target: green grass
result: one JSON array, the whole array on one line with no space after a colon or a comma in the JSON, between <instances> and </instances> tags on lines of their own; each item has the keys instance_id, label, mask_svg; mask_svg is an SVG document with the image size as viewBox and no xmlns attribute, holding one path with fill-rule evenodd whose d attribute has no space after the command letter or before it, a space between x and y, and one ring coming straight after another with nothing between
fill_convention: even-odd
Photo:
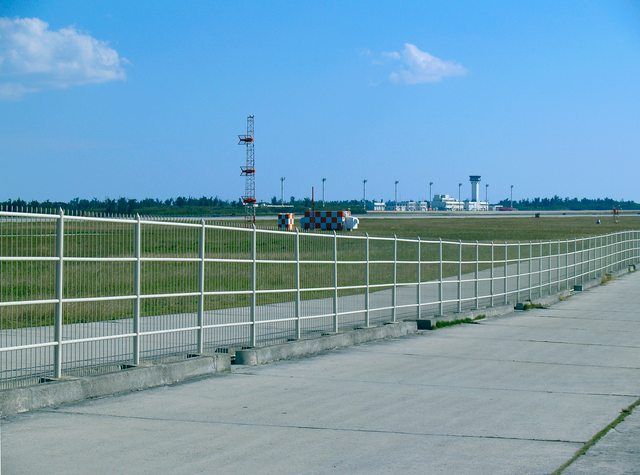
<instances>
[{"instance_id":1,"label":"green grass","mask_svg":"<svg viewBox=\"0 0 640 475\"><path fill-rule=\"evenodd\" d=\"M601 281L601 285L605 285L609 283L615 279L615 277L610 273L605 273L602 278Z\"/></svg>"},{"instance_id":2,"label":"green grass","mask_svg":"<svg viewBox=\"0 0 640 475\"><path fill-rule=\"evenodd\" d=\"M531 218L377 219L362 217L360 229L346 235L361 236L367 232L372 236L393 236L429 239L461 239L465 241L483 240L552 239L591 235L627 229L640 229L640 217L621 217L619 225L605 219L600 226L591 218ZM134 257L135 237L133 224L69 221L65 223L65 257ZM64 294L66 298L76 298L134 294L134 262L75 262L65 261ZM53 299L55 295L55 262L9 262L0 262L0 301ZM275 262L257 264L257 289L294 289L295 265L284 261L294 259L294 234L259 234L257 238L257 257ZM32 221L22 222L0 221L0 256L55 256L55 221ZM146 294L162 294L198 291L198 262L142 262L141 291ZM144 225L142 231L142 256L147 257L198 257L199 228ZM251 263L232 263L212 262L205 265L205 291L245 291L251 289ZM251 233L246 231L207 229L206 234L206 257L251 259ZM65 303L65 323L100 321L132 316L132 301ZM52 324L54 304L0 307L0 329ZM393 242L370 239L370 284L390 283L394 265L374 262L393 259ZM142 315L196 312L197 297L172 297L143 300ZM333 240L300 233L300 260L333 260ZM398 283L417 281L418 265L410 262L418 259L418 246L411 242L398 242ZM301 289L333 286L333 264L302 264L301 269ZM436 279L438 275L438 265L423 262L439 260L439 245L423 243L420 250L422 280ZM338 239L338 261L360 261L365 259L365 240ZM364 285L365 281L365 264L340 264L338 286ZM204 309L246 307L250 301L248 295L207 296ZM258 305L294 300L294 293L258 295ZM463 251L463 273L474 272L475 246L464 246ZM458 259L458 244L443 244L443 259L454 261ZM332 291L311 291L302 293L302 300L332 297ZM456 275L458 264L445 264L442 269L445 276ZM490 260L490 248L480 246L480 260ZM494 259L504 259L504 248L496 245ZM363 292L359 289L339 290L340 296ZM540 247L533 245L531 257L540 255ZM529 246L523 246L521 258L529 257ZM273 221L258 221L258 226L273 226ZM554 244L552 254L560 251ZM541 254L549 252L546 246Z\"/></svg>"},{"instance_id":3,"label":"green grass","mask_svg":"<svg viewBox=\"0 0 640 475\"><path fill-rule=\"evenodd\" d=\"M638 399L628 407L622 410L618 416L614 420L601 430L598 432L581 447L572 457L553 472L553 475L559 475L574 462L580 457L587 453L590 448L592 447L610 431L622 422L632 413L634 409L640 405L640 399Z\"/></svg>"},{"instance_id":4,"label":"green grass","mask_svg":"<svg viewBox=\"0 0 640 475\"><path fill-rule=\"evenodd\" d=\"M470 324L475 323L486 318L486 315L479 315L473 318L466 318L447 321L437 321L434 329L439 329L458 325L463 324Z\"/></svg>"}]
</instances>

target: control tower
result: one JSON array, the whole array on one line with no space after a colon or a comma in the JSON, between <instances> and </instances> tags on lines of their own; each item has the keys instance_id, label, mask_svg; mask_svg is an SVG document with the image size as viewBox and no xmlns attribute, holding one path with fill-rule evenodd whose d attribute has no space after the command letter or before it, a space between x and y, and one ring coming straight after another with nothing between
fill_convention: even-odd
<instances>
[{"instance_id":1,"label":"control tower","mask_svg":"<svg viewBox=\"0 0 640 475\"><path fill-rule=\"evenodd\" d=\"M470 179L471 187L471 202L479 202L480 200L480 186L481 176L477 175L472 175L468 178Z\"/></svg>"}]
</instances>

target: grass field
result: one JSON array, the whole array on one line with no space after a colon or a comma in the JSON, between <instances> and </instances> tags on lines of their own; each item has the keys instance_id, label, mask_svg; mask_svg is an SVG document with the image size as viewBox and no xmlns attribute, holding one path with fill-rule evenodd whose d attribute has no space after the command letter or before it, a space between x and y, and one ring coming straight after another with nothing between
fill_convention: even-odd
<instances>
[{"instance_id":1,"label":"grass field","mask_svg":"<svg viewBox=\"0 0 640 475\"><path fill-rule=\"evenodd\" d=\"M640 217L622 217L617 225L612 218L602 219L602 225L595 224L595 218L585 217L522 218L374 219L362 217L360 230L344 235L394 236L408 238L493 241L504 242L573 238L640 228ZM125 224L68 220L65 226L65 257L132 258L135 254L135 234L133 224ZM134 294L134 262L80 262L66 261L64 273L64 298L82 298ZM55 299L55 262L0 261L0 300L5 301ZM288 262L294 259L294 234L257 234L257 258L274 262L257 264L257 289L295 289L295 264ZM55 220L22 222L0 220L0 256L55 256ZM142 227L141 252L145 258L198 258L200 229L146 224ZM199 291L199 262L142 262L141 269L141 290L143 294L166 294ZM205 291L247 291L251 289L251 263L207 262L205 266ZM251 259L251 233L243 231L208 229L206 233L206 258ZM65 323L96 321L130 317L132 313L132 300L120 301L65 303ZM53 324L54 304L0 307L0 329ZM393 260L393 242L371 240L370 245L370 285L392 283L393 264L374 262ZM194 313L197 309L197 296L182 297L161 297L143 300L142 316L172 313ZM300 238L300 257L302 261L333 261L333 240L303 233ZM306 264L301 266L300 283L302 290L333 286L333 264ZM416 243L398 242L398 260L398 283L417 281L418 266L414 263L419 257ZM338 261L361 261L365 259L365 241L361 239L338 239ZM339 264L338 286L365 285L365 264ZM205 300L206 310L248 306L250 295L209 295ZM296 294L288 292L277 294L258 295L258 305L294 300ZM439 257L438 245L424 243L420 250L420 261L436 261ZM463 247L463 273L474 272L475 247ZM424 263L419 267L423 281L438 278L438 265ZM444 260L458 260L458 245L446 244L443 249ZM302 299L332 297L332 291L310 291L302 293ZM456 263L444 265L444 276L455 275L459 269ZM480 260L490 259L490 248L480 247ZM532 256L545 255L550 249L534 246ZM363 289L340 290L340 295L362 293ZM504 247L495 248L495 259L503 259ZM274 227L274 222L260 220L258 226ZM528 258L529 246L522 246L522 258ZM564 252L564 247L553 246L551 253Z\"/></svg>"},{"instance_id":2,"label":"grass field","mask_svg":"<svg viewBox=\"0 0 640 475\"><path fill-rule=\"evenodd\" d=\"M442 239L470 241L519 241L557 239L563 239L604 234L625 230L640 229L640 216L621 216L617 224L612 217L601 218L601 224L596 224L596 217L544 217L538 218L528 217L492 218L417 218L413 219L393 218L377 219L379 218L360 217L360 227L354 234L368 233L373 236L394 236L412 238L419 236L423 239Z\"/></svg>"}]
</instances>

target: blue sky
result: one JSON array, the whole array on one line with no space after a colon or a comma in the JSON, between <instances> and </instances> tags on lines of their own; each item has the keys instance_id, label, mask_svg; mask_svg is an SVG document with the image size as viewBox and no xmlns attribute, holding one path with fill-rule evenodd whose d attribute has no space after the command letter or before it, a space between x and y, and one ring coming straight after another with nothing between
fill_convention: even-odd
<instances>
[{"instance_id":1,"label":"blue sky","mask_svg":"<svg viewBox=\"0 0 640 475\"><path fill-rule=\"evenodd\" d=\"M256 116L257 196L262 201L279 194L279 176L286 176L286 195L305 196L326 177L326 199L361 198L363 177L368 179L368 198L393 198L393 180L399 180L400 198L426 198L429 180L435 182L433 192L457 194L457 182L464 182L463 197L469 195L468 174L481 174L493 201L507 196L510 183L515 185L515 198L553 195L640 199L637 178L640 171L640 3L628 1L306 2L3 1L0 8L0 198L67 199L74 197L126 197L215 196L237 199L244 190L239 172L245 153L236 141L250 112Z\"/></svg>"}]
</instances>

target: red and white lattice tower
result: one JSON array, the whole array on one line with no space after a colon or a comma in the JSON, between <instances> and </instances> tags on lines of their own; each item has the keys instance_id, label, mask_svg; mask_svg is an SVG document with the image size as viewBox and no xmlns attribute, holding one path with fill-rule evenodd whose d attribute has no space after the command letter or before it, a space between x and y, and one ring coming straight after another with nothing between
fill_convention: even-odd
<instances>
[{"instance_id":1,"label":"red and white lattice tower","mask_svg":"<svg viewBox=\"0 0 640 475\"><path fill-rule=\"evenodd\" d=\"M245 191L242 197L242 201L246 211L245 216L246 220L255 223L255 209L257 203L255 189L255 172L254 139L254 115L247 116L247 129L245 135L239 135L239 145L245 145L246 149L246 161L245 165L241 167L241 175L245 177Z\"/></svg>"}]
</instances>

